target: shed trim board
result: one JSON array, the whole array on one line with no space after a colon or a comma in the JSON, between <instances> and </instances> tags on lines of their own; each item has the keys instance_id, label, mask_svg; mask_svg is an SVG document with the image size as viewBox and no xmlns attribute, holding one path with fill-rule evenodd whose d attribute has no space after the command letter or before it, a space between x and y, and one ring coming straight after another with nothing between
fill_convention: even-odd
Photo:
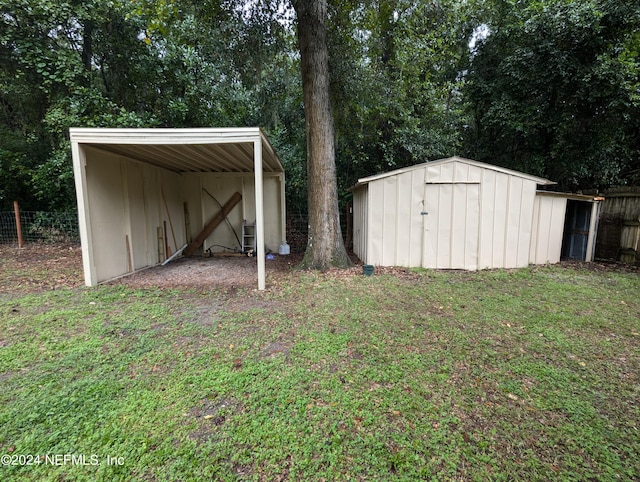
<instances>
[{"instance_id":1,"label":"shed trim board","mask_svg":"<svg viewBox=\"0 0 640 482\"><path fill-rule=\"evenodd\" d=\"M284 187L284 169L274 149L260 127L241 128L133 129L71 128L70 134L82 248L85 285L90 286L160 263L170 256L159 243L161 233L168 241L174 254L206 221L207 212L202 191L206 183L224 186L236 183L243 193L241 216L251 215L250 221L256 223L256 244L258 279L258 289L265 289L265 242L268 235L274 251L286 238ZM265 227L265 196L269 205L269 225ZM118 255L111 259L100 252L101 246ZM171 228L166 236L162 232L161 220ZM192 210L187 217L187 206Z\"/></svg>"},{"instance_id":2,"label":"shed trim board","mask_svg":"<svg viewBox=\"0 0 640 482\"><path fill-rule=\"evenodd\" d=\"M573 194L538 191L538 187L557 184L550 180L456 156L412 166L360 179L352 189L354 200L354 251L366 264L451 269L517 268L531 264L552 263L560 261L568 202L591 202L597 207L590 212L591 222L585 261L592 260L593 242L597 226L598 198Z\"/></svg>"}]
</instances>

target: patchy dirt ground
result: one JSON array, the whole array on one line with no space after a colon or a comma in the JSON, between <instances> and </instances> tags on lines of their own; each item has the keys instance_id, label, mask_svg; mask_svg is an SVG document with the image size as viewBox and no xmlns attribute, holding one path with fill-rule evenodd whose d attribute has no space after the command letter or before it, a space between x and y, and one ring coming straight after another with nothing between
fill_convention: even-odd
<instances>
[{"instance_id":1,"label":"patchy dirt ground","mask_svg":"<svg viewBox=\"0 0 640 482\"><path fill-rule=\"evenodd\" d=\"M257 258L242 256L223 256L201 257L195 256L191 258L180 258L164 266L158 266L146 269L114 281L111 283L135 287L161 287L166 288L189 287L223 287L228 288L253 287L257 286ZM288 256L277 256L272 260L265 260L267 277L275 276L290 271L301 261L301 255L290 255Z\"/></svg>"},{"instance_id":2,"label":"patchy dirt ground","mask_svg":"<svg viewBox=\"0 0 640 482\"><path fill-rule=\"evenodd\" d=\"M76 245L40 245L32 244L20 249L11 245L0 245L0 293L34 292L69 287L78 287L84 284L81 249ZM257 267L256 258L215 256L207 257L180 258L164 266L158 266L144 270L111 282L133 287L192 288L225 288L230 289L255 287L257 282ZM293 253L287 256L277 256L272 260L266 260L267 286L279 283L286 273L292 272L302 260L302 253ZM585 269L604 272L609 271L634 272L640 273L640 267L614 263L594 262L590 263L563 262L560 266L571 267L578 266ZM393 267L375 267L375 274L388 274L407 279L419 278L418 274L407 268ZM362 275L362 263L353 255L354 266L348 269L331 269L325 276L338 277L349 277Z\"/></svg>"},{"instance_id":3,"label":"patchy dirt ground","mask_svg":"<svg viewBox=\"0 0 640 482\"><path fill-rule=\"evenodd\" d=\"M81 248L76 245L34 245L21 248L11 245L0 245L0 292L7 293L34 292L69 287L78 287L84 284ZM159 287L168 288L191 287L224 287L228 288L253 287L257 284L257 258L241 257L215 257L206 257L180 258L164 266L157 266L114 280L111 284L120 284L133 287ZM288 256L276 256L274 260L266 260L266 271L268 279L290 271L302 260L302 254L293 254Z\"/></svg>"},{"instance_id":4,"label":"patchy dirt ground","mask_svg":"<svg viewBox=\"0 0 640 482\"><path fill-rule=\"evenodd\" d=\"M84 284L81 249L76 245L61 245L31 244L21 248L11 245L0 245L0 293L33 292L80 286Z\"/></svg>"}]
</instances>

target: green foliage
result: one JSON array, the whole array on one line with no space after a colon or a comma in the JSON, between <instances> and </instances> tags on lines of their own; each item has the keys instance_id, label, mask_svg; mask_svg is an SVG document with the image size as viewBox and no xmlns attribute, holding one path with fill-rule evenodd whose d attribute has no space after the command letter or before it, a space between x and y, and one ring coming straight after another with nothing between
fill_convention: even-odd
<instances>
[{"instance_id":1,"label":"green foliage","mask_svg":"<svg viewBox=\"0 0 640 482\"><path fill-rule=\"evenodd\" d=\"M469 28L463 6L455 1L421 3L399 0L381 0L356 6L343 2L336 2L335 11L331 18L333 30L331 36L333 85L337 138L337 158L342 187L352 185L359 177L455 154L461 150L460 126L463 118L459 72L466 57L466 46Z\"/></svg>"},{"instance_id":2,"label":"green foliage","mask_svg":"<svg viewBox=\"0 0 640 482\"><path fill-rule=\"evenodd\" d=\"M0 175L2 186L12 183L7 174L19 170L23 174L21 191L11 193L27 209L69 209L75 206L67 128L74 126L128 126L141 124L140 118L150 118L134 101L135 76L141 57L136 23L125 24L123 7L113 2L52 2L11 0L2 3L2 33L0 37L1 79L0 101L3 132L14 139L13 146L25 146L27 153L20 154L24 149L15 149L5 156L6 168ZM13 199L6 197L1 200L5 208Z\"/></svg>"},{"instance_id":3,"label":"green foliage","mask_svg":"<svg viewBox=\"0 0 640 482\"><path fill-rule=\"evenodd\" d=\"M465 2L458 0L419 2L408 0L331 0L329 14L331 88L336 130L336 156L340 196L347 201L347 189L360 177L457 153L560 181L563 189L592 188L633 181L640 170L640 10L635 0L571 1L562 0ZM27 209L71 209L75 206L67 128L74 126L136 127L263 126L276 145L288 172L287 197L293 210L306 210L305 134L295 18L289 2L274 0L247 2L236 0L97 1L1 0L0 11L0 209L7 210L15 198ZM487 37L477 36L484 27Z\"/></svg>"},{"instance_id":4,"label":"green foliage","mask_svg":"<svg viewBox=\"0 0 640 482\"><path fill-rule=\"evenodd\" d=\"M640 143L637 133L639 129L638 79L640 75L640 58L637 54L640 11L637 2L596 1L585 2L552 0L543 2L498 2L501 8L490 9L486 21L490 34L478 42L467 78L466 96L473 114L473 120L468 133L468 149L473 157L557 180L564 189L604 187L625 181L629 171L637 166Z\"/></svg>"},{"instance_id":5,"label":"green foliage","mask_svg":"<svg viewBox=\"0 0 640 482\"><path fill-rule=\"evenodd\" d=\"M269 131L291 132L288 138L301 145L297 132L303 124L300 90L293 32L277 21L270 10L258 6L248 15L233 2L81 2L52 2L7 0L2 3L2 33L0 37L0 126L2 135L10 139L0 153L3 168L0 174L1 209L9 209L12 199L18 199L26 209L71 209L75 206L69 146L67 140L69 127L181 127L261 125ZM284 161L295 167L303 161L295 148L288 147L297 158ZM302 177L293 184L299 186L305 182Z\"/></svg>"}]
</instances>

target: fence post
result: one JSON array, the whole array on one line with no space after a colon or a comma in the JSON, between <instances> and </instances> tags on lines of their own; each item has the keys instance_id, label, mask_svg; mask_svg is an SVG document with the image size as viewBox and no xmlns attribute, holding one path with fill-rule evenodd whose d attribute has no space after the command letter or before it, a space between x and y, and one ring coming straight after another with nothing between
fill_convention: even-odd
<instances>
[{"instance_id":1,"label":"fence post","mask_svg":"<svg viewBox=\"0 0 640 482\"><path fill-rule=\"evenodd\" d=\"M24 244L23 239L23 235L21 225L19 208L18 201L14 201L14 209L16 225L18 240L18 247L22 249Z\"/></svg>"}]
</instances>

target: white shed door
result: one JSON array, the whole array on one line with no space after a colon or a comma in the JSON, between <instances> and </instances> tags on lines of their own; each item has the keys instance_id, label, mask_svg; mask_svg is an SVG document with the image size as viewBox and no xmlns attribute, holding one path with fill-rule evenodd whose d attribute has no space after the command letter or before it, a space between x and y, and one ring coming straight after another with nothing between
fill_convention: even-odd
<instances>
[{"instance_id":1,"label":"white shed door","mask_svg":"<svg viewBox=\"0 0 640 482\"><path fill-rule=\"evenodd\" d=\"M435 183L425 185L425 198L423 216L423 222L424 230L422 252L422 266L426 268L447 269L460 269L475 270L478 266L478 256L480 213L480 185L476 183Z\"/></svg>"}]
</instances>

